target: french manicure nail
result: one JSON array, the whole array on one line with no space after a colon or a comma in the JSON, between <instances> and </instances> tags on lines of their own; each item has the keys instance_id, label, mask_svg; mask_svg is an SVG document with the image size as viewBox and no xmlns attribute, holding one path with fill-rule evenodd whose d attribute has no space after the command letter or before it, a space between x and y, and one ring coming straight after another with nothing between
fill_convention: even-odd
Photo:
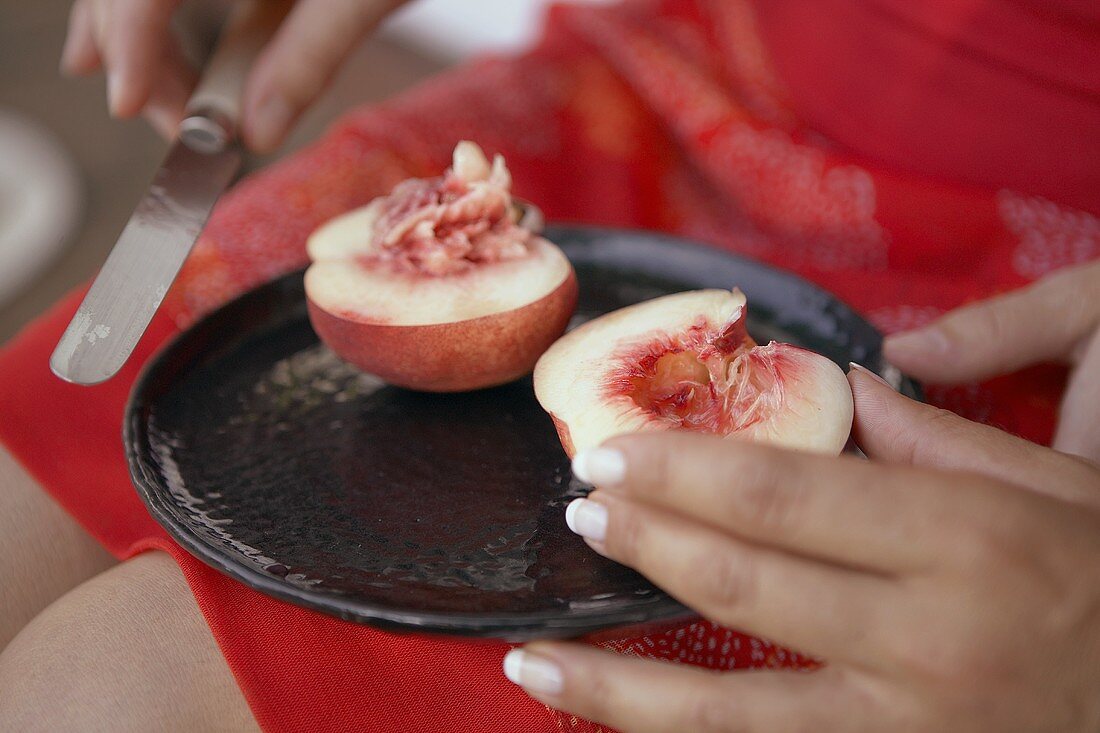
<instances>
[{"instance_id":1,"label":"french manicure nail","mask_svg":"<svg viewBox=\"0 0 1100 733\"><path fill-rule=\"evenodd\" d=\"M566 510L566 522L571 531L585 538L601 543L606 537L608 514L606 507L599 503L588 499L580 498L571 501Z\"/></svg>"},{"instance_id":2,"label":"french manicure nail","mask_svg":"<svg viewBox=\"0 0 1100 733\"><path fill-rule=\"evenodd\" d=\"M62 50L59 65L60 72L67 75L74 74L76 45L75 34L69 33L66 37Z\"/></svg>"},{"instance_id":3,"label":"french manicure nail","mask_svg":"<svg viewBox=\"0 0 1100 733\"><path fill-rule=\"evenodd\" d=\"M561 670L558 665L543 657L532 654L523 649L517 648L508 652L503 661L503 668L506 678L529 691L550 695L560 694L563 688L563 678Z\"/></svg>"},{"instance_id":4,"label":"french manicure nail","mask_svg":"<svg viewBox=\"0 0 1100 733\"><path fill-rule=\"evenodd\" d=\"M855 362L849 362L850 369L855 370L867 376L877 382L891 389L895 389L883 377L871 370Z\"/></svg>"},{"instance_id":5,"label":"french manicure nail","mask_svg":"<svg viewBox=\"0 0 1100 733\"><path fill-rule=\"evenodd\" d=\"M611 486L622 482L625 476L625 457L620 451L608 448L596 448L578 453L573 457L572 468L574 475L586 482L599 486Z\"/></svg>"},{"instance_id":6,"label":"french manicure nail","mask_svg":"<svg viewBox=\"0 0 1100 733\"><path fill-rule=\"evenodd\" d=\"M119 100L122 92L122 82L120 74L116 71L109 71L107 74L107 87L108 107L110 115L114 117L118 115Z\"/></svg>"}]
</instances>

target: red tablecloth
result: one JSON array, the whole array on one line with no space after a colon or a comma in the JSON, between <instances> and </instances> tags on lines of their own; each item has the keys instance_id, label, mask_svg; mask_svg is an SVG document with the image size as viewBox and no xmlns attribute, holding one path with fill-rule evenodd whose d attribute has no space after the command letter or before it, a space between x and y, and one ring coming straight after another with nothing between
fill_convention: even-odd
<instances>
[{"instance_id":1,"label":"red tablecloth","mask_svg":"<svg viewBox=\"0 0 1100 733\"><path fill-rule=\"evenodd\" d=\"M123 403L140 364L174 331L244 289L304 264L304 237L320 222L372 198L407 176L441 172L457 139L468 138L507 156L518 194L541 204L550 219L652 228L678 233L794 270L848 300L887 332L918 325L953 306L1025 283L1053 269L1100 255L1100 225L1093 214L1061 206L1023 185L1012 188L954 184L888 168L802 123L766 54L752 6L745 0L666 1L601 8L559 8L551 13L543 43L521 59L483 60L438 78L391 103L351 113L310 148L242 182L220 203L196 250L137 353L120 377L95 389L67 386L49 375L47 358L80 298L68 297L4 348L0 358L0 438L49 492L112 552L122 558L154 546L176 557L253 711L265 729L275 731L594 731L598 728L533 702L500 675L504 645L391 635L276 602L222 576L179 550L145 512L128 480L119 436ZM1048 440L1064 373L1043 368L980 385L929 390L933 402L1040 442ZM701 622L654 637L614 643L625 652L723 668L790 665L800 661L780 648ZM913 46L925 82L941 78L958 54L957 45ZM982 108L980 85L967 103ZM763 3L765 20L780 3Z\"/></svg>"}]
</instances>

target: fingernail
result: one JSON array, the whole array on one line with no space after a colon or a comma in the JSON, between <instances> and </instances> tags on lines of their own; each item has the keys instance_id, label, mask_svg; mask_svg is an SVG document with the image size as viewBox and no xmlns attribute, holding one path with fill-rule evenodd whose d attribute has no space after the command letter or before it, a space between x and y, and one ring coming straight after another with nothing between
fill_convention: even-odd
<instances>
[{"instance_id":1,"label":"fingernail","mask_svg":"<svg viewBox=\"0 0 1100 733\"><path fill-rule=\"evenodd\" d=\"M109 71L107 75L107 90L109 114L113 117L118 117L118 112L119 99L122 92L121 78L118 72Z\"/></svg>"},{"instance_id":2,"label":"fingernail","mask_svg":"<svg viewBox=\"0 0 1100 733\"><path fill-rule=\"evenodd\" d=\"M869 369L855 362L849 362L850 369L855 370L867 376L877 382L891 389L895 388L881 376Z\"/></svg>"},{"instance_id":3,"label":"fingernail","mask_svg":"<svg viewBox=\"0 0 1100 733\"><path fill-rule=\"evenodd\" d=\"M69 33L66 37L62 50L59 65L59 69L62 74L69 75L74 72L75 60L75 54L77 43L75 39L75 34Z\"/></svg>"},{"instance_id":4,"label":"fingernail","mask_svg":"<svg viewBox=\"0 0 1100 733\"><path fill-rule=\"evenodd\" d=\"M272 94L257 105L250 117L249 127L247 136L249 144L254 149L264 151L274 149L290 124L293 117L293 110L280 94Z\"/></svg>"},{"instance_id":5,"label":"fingernail","mask_svg":"<svg viewBox=\"0 0 1100 733\"><path fill-rule=\"evenodd\" d=\"M571 531L583 537L600 543L605 539L608 520L608 513L606 507L597 502L583 498L579 498L572 501L566 509L566 522Z\"/></svg>"},{"instance_id":6,"label":"fingernail","mask_svg":"<svg viewBox=\"0 0 1100 733\"><path fill-rule=\"evenodd\" d=\"M900 354L918 356L925 355L942 356L950 350L950 342L945 334L939 328L925 328L897 334L886 338L886 344L894 356Z\"/></svg>"},{"instance_id":7,"label":"fingernail","mask_svg":"<svg viewBox=\"0 0 1100 733\"><path fill-rule=\"evenodd\" d=\"M581 452L575 455L572 462L572 468L574 475L586 482L599 486L611 486L622 482L625 476L625 457L619 450L605 448L596 448Z\"/></svg>"},{"instance_id":8,"label":"fingernail","mask_svg":"<svg viewBox=\"0 0 1100 733\"><path fill-rule=\"evenodd\" d=\"M529 653L523 649L518 648L510 651L505 655L503 662L503 671L508 680L530 691L550 695L560 694L563 688L563 676L559 666L546 658Z\"/></svg>"}]
</instances>

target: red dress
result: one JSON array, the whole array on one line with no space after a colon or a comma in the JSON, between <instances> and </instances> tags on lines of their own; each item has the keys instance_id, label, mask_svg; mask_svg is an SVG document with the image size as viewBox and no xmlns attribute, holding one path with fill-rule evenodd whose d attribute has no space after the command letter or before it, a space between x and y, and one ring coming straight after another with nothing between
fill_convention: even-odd
<instances>
[{"instance_id":1,"label":"red dress","mask_svg":"<svg viewBox=\"0 0 1100 733\"><path fill-rule=\"evenodd\" d=\"M518 195L540 203L550 219L652 228L688 236L796 271L841 296L887 332L920 325L949 308L1024 284L1054 269L1091 260L1100 254L1100 10L1089 0L824 0L810 4L796 0L652 0L608 8L557 8L549 14L544 41L521 59L486 59L441 76L389 103L350 113L312 147L245 180L224 198L152 328L121 377L93 389L68 386L50 376L46 360L81 296L72 294L5 347L0 356L0 438L47 490L111 551L122 558L155 546L176 557L256 717L267 731L595 731L599 727L547 709L504 680L499 666L507 645L392 635L340 621L267 598L215 572L180 550L148 516L130 485L119 438L123 403L139 366L169 334L243 290L305 263L304 238L320 222L371 199L405 177L438 174L457 139L468 138L507 156ZM1049 439L1064 372L1051 366L981 384L929 389L932 402L1043 443ZM622 651L726 669L801 664L797 655L729 630L700 622L659 636L615 642Z\"/></svg>"}]
</instances>

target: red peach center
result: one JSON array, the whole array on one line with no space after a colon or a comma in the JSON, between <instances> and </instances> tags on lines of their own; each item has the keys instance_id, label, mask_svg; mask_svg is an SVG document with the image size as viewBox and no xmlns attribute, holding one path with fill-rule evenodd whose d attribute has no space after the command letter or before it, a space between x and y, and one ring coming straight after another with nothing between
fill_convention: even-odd
<instances>
[{"instance_id":1,"label":"red peach center","mask_svg":"<svg viewBox=\"0 0 1100 733\"><path fill-rule=\"evenodd\" d=\"M670 427L724 435L744 429L766 418L777 409L782 399L782 385L771 347L758 347L746 333L740 320L721 330L693 327L683 334L661 337L623 354L609 384L610 394L628 397L638 408Z\"/></svg>"},{"instance_id":2,"label":"red peach center","mask_svg":"<svg viewBox=\"0 0 1100 733\"><path fill-rule=\"evenodd\" d=\"M371 254L361 258L364 264L385 263L395 270L431 276L450 275L466 271L477 266L526 256L531 235L512 220L506 191L482 187L474 189L452 174L437 179L414 179L398 185L387 199L371 235L379 244Z\"/></svg>"}]
</instances>

